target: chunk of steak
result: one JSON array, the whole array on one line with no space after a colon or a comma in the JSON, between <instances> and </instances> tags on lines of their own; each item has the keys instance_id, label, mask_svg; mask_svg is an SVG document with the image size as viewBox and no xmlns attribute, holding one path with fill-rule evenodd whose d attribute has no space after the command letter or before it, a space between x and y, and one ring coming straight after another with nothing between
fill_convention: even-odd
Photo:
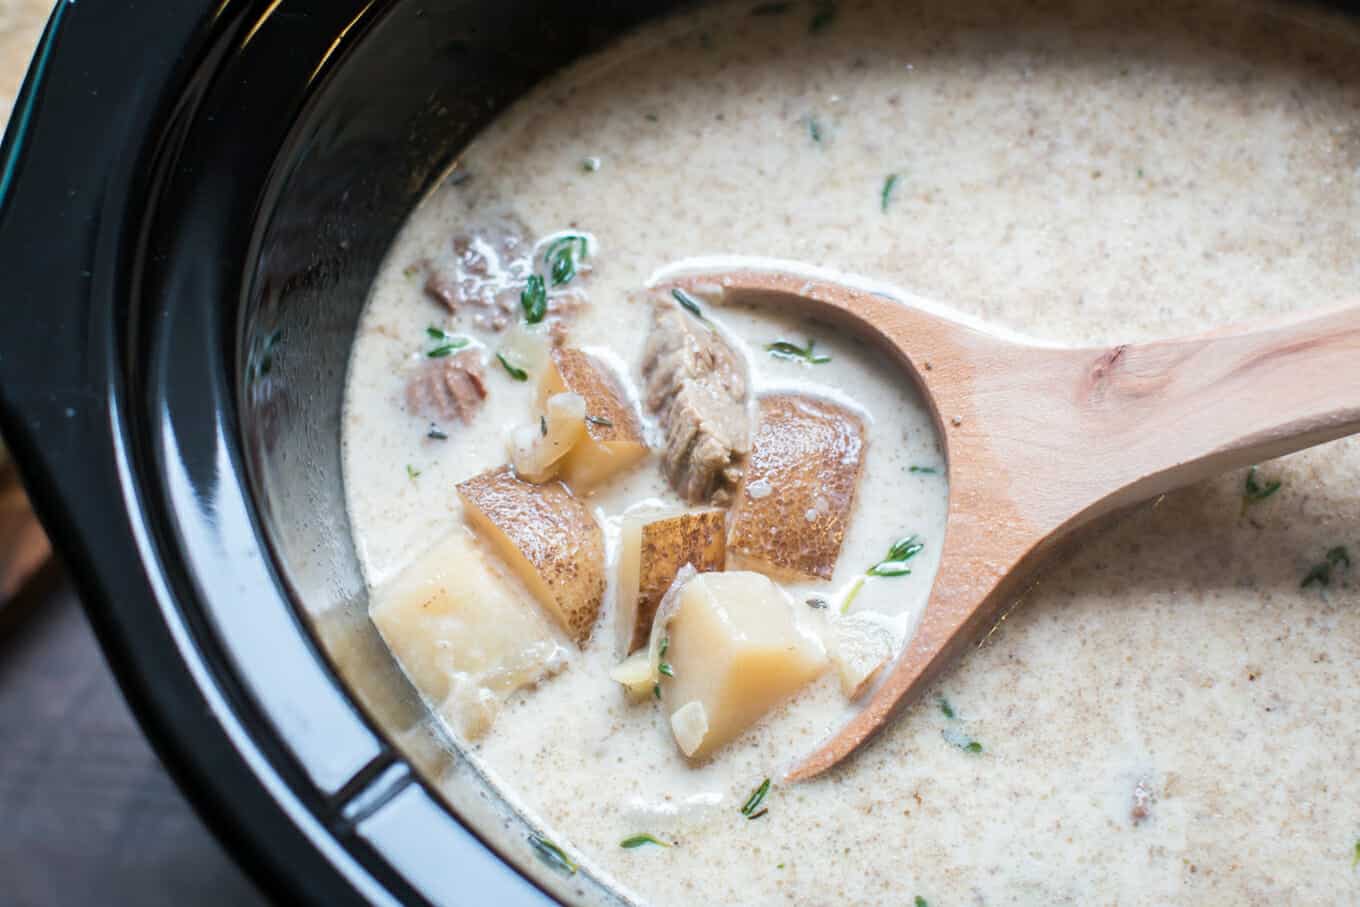
<instances>
[{"instance_id":1,"label":"chunk of steak","mask_svg":"<svg viewBox=\"0 0 1360 907\"><path fill-rule=\"evenodd\" d=\"M709 502L721 506L730 502L732 490L740 480L742 464L749 450L748 382L743 361L714 327L668 301L657 304L654 320L644 351L642 366L647 407L658 414L666 436L662 466L673 487L688 503Z\"/></svg>"},{"instance_id":2,"label":"chunk of steak","mask_svg":"<svg viewBox=\"0 0 1360 907\"><path fill-rule=\"evenodd\" d=\"M474 349L466 349L452 356L427 361L409 380L405 392L406 404L409 411L443 422L459 421L467 423L478 410L487 395L480 353Z\"/></svg>"}]
</instances>

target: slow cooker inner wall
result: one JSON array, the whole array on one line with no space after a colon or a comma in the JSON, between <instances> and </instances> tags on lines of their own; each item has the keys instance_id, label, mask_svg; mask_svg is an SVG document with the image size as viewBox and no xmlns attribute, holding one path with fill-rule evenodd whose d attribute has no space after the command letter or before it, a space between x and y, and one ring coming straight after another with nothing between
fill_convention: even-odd
<instances>
[{"instance_id":1,"label":"slow cooker inner wall","mask_svg":"<svg viewBox=\"0 0 1360 907\"><path fill-rule=\"evenodd\" d=\"M342 477L341 418L348 356L360 314L376 271L407 214L455 160L458 151L490 119L544 76L674 3L613 2L583 5L546 2L400 2L360 5L308 80L303 110L275 161L256 214L245 293L235 325L235 380L242 449L264 535L274 555L276 571L338 674L370 718L433 781L444 771L447 755L428 726L429 716L366 617L366 593L349 528Z\"/></svg>"}]
</instances>

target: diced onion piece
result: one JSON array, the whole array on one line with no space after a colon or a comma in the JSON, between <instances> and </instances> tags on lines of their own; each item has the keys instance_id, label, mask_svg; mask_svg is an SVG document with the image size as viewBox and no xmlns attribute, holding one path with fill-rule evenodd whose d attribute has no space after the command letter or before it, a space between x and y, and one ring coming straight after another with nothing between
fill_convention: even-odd
<instances>
[{"instance_id":1,"label":"diced onion piece","mask_svg":"<svg viewBox=\"0 0 1360 907\"><path fill-rule=\"evenodd\" d=\"M584 398L575 393L561 393L548 398L545 403L545 411L540 421L516 428L511 439L511 461L519 478L536 483L542 483L555 478L561 460L585 434L586 407Z\"/></svg>"},{"instance_id":2,"label":"diced onion piece","mask_svg":"<svg viewBox=\"0 0 1360 907\"><path fill-rule=\"evenodd\" d=\"M693 756L700 748L709 729L706 711L701 702L691 701L676 710L671 716L670 720L673 733L680 748L687 757Z\"/></svg>"},{"instance_id":3,"label":"diced onion piece","mask_svg":"<svg viewBox=\"0 0 1360 907\"><path fill-rule=\"evenodd\" d=\"M843 693L851 700L857 699L868 689L892 658L896 647L896 633L879 615L866 611L843 616L832 623L829 635L829 655L836 668Z\"/></svg>"},{"instance_id":4,"label":"diced onion piece","mask_svg":"<svg viewBox=\"0 0 1360 907\"><path fill-rule=\"evenodd\" d=\"M652 695L653 685L658 681L654 663L648 650L641 648L612 669L610 673L611 678L622 685L631 699L638 701Z\"/></svg>"}]
</instances>

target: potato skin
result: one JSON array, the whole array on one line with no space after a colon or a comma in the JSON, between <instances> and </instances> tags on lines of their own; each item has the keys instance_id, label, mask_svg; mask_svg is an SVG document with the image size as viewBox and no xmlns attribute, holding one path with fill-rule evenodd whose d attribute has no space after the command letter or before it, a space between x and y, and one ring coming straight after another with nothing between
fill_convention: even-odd
<instances>
[{"instance_id":1,"label":"potato skin","mask_svg":"<svg viewBox=\"0 0 1360 907\"><path fill-rule=\"evenodd\" d=\"M831 579L851 514L866 451L863 422L857 413L831 400L801 393L774 393L759 397L757 426L742 486L737 493L728 540L729 553L745 565L787 579Z\"/></svg>"},{"instance_id":2,"label":"potato skin","mask_svg":"<svg viewBox=\"0 0 1360 907\"><path fill-rule=\"evenodd\" d=\"M501 557L511 566L549 614L555 618L573 641L581 644L589 637L601 607L605 585L603 532L586 507L559 482L532 484L518 479L509 467L502 466L466 480L457 486L469 525L491 543Z\"/></svg>"},{"instance_id":3,"label":"potato skin","mask_svg":"<svg viewBox=\"0 0 1360 907\"><path fill-rule=\"evenodd\" d=\"M628 648L630 652L647 643L657 609L679 570L688 563L699 573L723 571L726 559L726 512L715 508L657 519L642 526L639 556L639 581L636 605L636 619Z\"/></svg>"}]
</instances>

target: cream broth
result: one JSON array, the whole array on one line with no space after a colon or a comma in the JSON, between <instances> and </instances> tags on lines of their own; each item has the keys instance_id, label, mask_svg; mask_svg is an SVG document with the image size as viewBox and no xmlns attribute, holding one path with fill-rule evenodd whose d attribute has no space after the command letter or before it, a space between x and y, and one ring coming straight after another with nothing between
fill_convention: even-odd
<instances>
[{"instance_id":1,"label":"cream broth","mask_svg":"<svg viewBox=\"0 0 1360 907\"><path fill-rule=\"evenodd\" d=\"M589 302L568 319L568 343L600 354L635 388L650 308L636 291L654 271L681 257L732 254L797 259L894 283L989 322L1061 343L1142 339L1346 300L1360 275L1360 65L1349 26L1251 6L1186 5L1170 12L1081 4L1053 9L851 2L747 4L704 9L648 29L544 84L502 116L467 149L451 179L412 214L374 288L349 367L344 474L357 547L370 585L379 587L462 520L453 485L506 460L506 432L534 416L535 380L516 382L491 354L505 350L535 378L537 347L514 325L495 332L432 301L412 263L438 260L466 225L517 216L532 240L572 228L594 236L589 272L572 284ZM1060 904L1347 903L1359 900L1360 597L1339 558L1323 582L1300 585L1331 548L1360 556L1360 445L1349 439L1261 467L1253 482L1280 481L1278 492L1252 496L1242 472L1168 496L1097 537L1055 570L930 694L844 767L805 784L773 787L758 822L739 813L748 794L839 725L853 708L827 675L701 766L687 764L655 703L629 704L613 681L612 587L592 639L554 676L511 697L485 735L464 745L474 762L563 849L636 901L652 904ZM845 400L864 413L868 452L850 527L831 582L788 586L798 600L820 594L835 602L896 538L915 531L926 541L911 576L870 579L852 607L887 614L905 636L923 607L940 549L947 485L929 414L899 368L856 338L776 311L715 307L706 310L739 343L757 392L798 386ZM430 325L471 338L486 361L486 402L468 424L440 424L406 409L403 387L431 350ZM676 501L653 457L587 498L614 558L621 516L641 502ZM816 366L767 356L766 343L813 338L830 361ZM620 841L642 832L676 845L622 849Z\"/></svg>"}]
</instances>

